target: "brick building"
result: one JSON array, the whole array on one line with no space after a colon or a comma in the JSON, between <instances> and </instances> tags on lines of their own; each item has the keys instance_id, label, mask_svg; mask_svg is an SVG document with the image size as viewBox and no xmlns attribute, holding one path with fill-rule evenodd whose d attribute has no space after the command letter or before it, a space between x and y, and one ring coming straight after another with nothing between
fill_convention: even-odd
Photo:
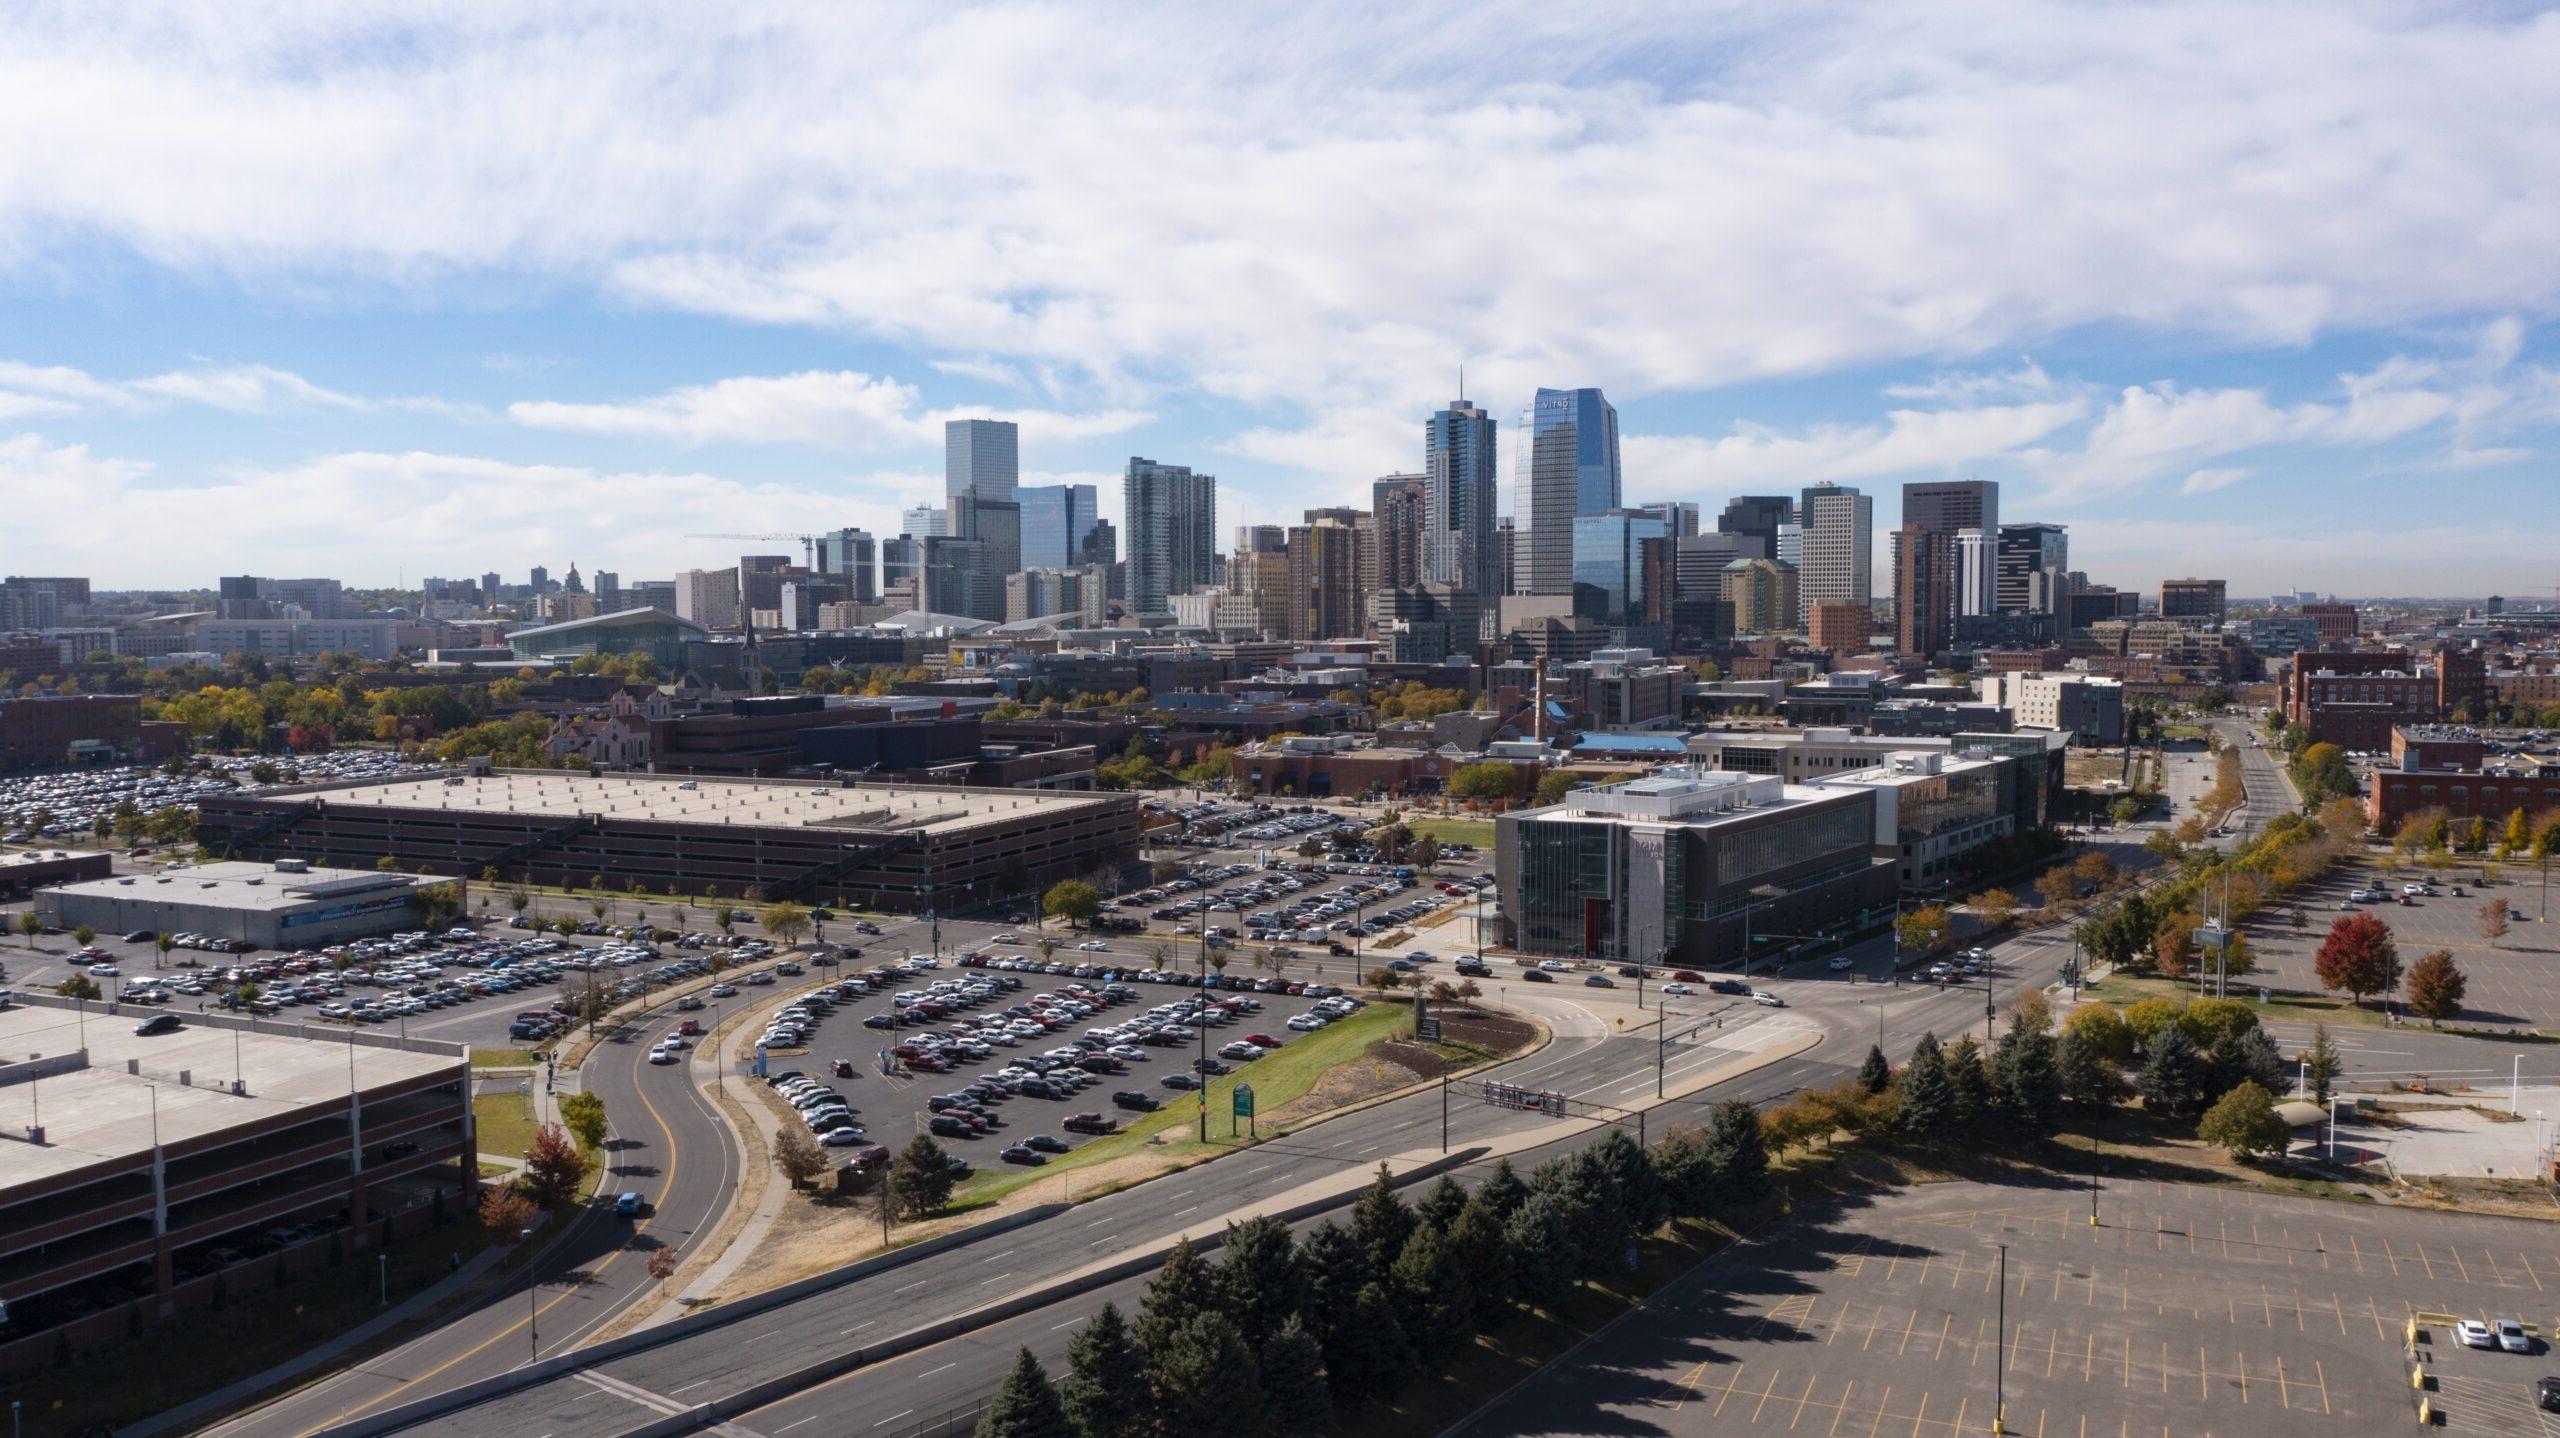
<instances>
[{"instance_id":1,"label":"brick building","mask_svg":"<svg viewBox=\"0 0 2560 1438\"><path fill-rule=\"evenodd\" d=\"M2327 742L2355 752L2387 750L2395 726L2440 722L2465 705L2476 708L2486 695L2485 667L2478 655L2459 651L2443 651L2430 663L2409 652L2307 651L2295 656L2285 678L2283 708L2289 722L2306 726L2314 742Z\"/></svg>"},{"instance_id":2,"label":"brick building","mask_svg":"<svg viewBox=\"0 0 2560 1438\"><path fill-rule=\"evenodd\" d=\"M77 765L140 761L154 763L184 751L185 725L141 719L139 699L111 694L0 699L0 774Z\"/></svg>"},{"instance_id":3,"label":"brick building","mask_svg":"<svg viewBox=\"0 0 2560 1438\"><path fill-rule=\"evenodd\" d=\"M2560 807L2560 767L2483 767L2484 751L2478 738L2411 725L2394 731L2390 739L2391 765L2373 773L2366 796L2366 817L2375 834L2391 834L2411 815L2423 810L2440 810L2453 820L2481 819L2494 833L2518 807L2533 815Z\"/></svg>"}]
</instances>

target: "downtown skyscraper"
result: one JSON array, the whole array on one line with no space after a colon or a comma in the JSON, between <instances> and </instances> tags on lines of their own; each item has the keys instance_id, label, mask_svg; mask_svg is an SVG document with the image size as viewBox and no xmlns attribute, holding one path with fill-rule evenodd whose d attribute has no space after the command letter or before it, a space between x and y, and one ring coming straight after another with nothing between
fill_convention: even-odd
<instances>
[{"instance_id":1,"label":"downtown skyscraper","mask_svg":"<svg viewBox=\"0 0 2560 1438\"><path fill-rule=\"evenodd\" d=\"M1464 594L1499 595L1502 565L1497 527L1498 475L1496 456L1496 420L1461 397L1426 420L1420 578Z\"/></svg>"},{"instance_id":2,"label":"downtown skyscraper","mask_svg":"<svg viewBox=\"0 0 2560 1438\"><path fill-rule=\"evenodd\" d=\"M1530 567L1521 590L1534 595L1572 595L1574 586L1574 530L1577 517L1605 514L1620 507L1622 490L1617 413L1598 388L1563 390L1540 388L1524 412L1515 463L1515 512L1525 496L1530 532Z\"/></svg>"},{"instance_id":3,"label":"downtown skyscraper","mask_svg":"<svg viewBox=\"0 0 2560 1438\"><path fill-rule=\"evenodd\" d=\"M1146 616L1168 612L1170 597L1209 582L1215 569L1216 479L1182 466L1166 465L1141 457L1130 458L1124 480L1125 543L1128 603L1132 611Z\"/></svg>"},{"instance_id":4,"label":"downtown skyscraper","mask_svg":"<svg viewBox=\"0 0 2560 1438\"><path fill-rule=\"evenodd\" d=\"M1017 497L1019 470L1019 427L1010 421L969 419L946 421L946 492L952 538L972 542L972 546L946 545L960 574L946 591L957 605L950 611L981 619L1002 620L1005 577L1022 569L1022 517Z\"/></svg>"},{"instance_id":5,"label":"downtown skyscraper","mask_svg":"<svg viewBox=\"0 0 2560 1438\"><path fill-rule=\"evenodd\" d=\"M1824 603L1851 603L1870 607L1874 599L1872 572L1873 499L1852 487L1826 483L1805 488L1798 499L1795 522L1801 530L1798 593L1801 622L1809 621L1814 606Z\"/></svg>"}]
</instances>

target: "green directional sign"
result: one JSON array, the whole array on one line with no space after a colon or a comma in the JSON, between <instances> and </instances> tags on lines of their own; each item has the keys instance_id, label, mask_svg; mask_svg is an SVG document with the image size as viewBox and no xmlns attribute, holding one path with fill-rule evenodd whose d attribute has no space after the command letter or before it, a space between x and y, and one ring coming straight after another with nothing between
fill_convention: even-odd
<instances>
[{"instance_id":1,"label":"green directional sign","mask_svg":"<svg viewBox=\"0 0 2560 1438\"><path fill-rule=\"evenodd\" d=\"M1254 1091L1248 1084L1238 1083L1233 1089L1233 1116L1241 1118L1252 1118L1256 1113Z\"/></svg>"}]
</instances>

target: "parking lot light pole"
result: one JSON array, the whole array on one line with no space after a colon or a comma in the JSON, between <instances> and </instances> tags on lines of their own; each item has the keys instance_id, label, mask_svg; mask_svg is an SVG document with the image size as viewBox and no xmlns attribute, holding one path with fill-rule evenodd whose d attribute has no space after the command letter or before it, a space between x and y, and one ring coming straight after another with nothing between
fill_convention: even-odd
<instances>
[{"instance_id":1,"label":"parking lot light pole","mask_svg":"<svg viewBox=\"0 0 2560 1438\"><path fill-rule=\"evenodd\" d=\"M1998 1321L1995 1375L1995 1412L1990 1432L1996 1435L2006 1434L2005 1419L2005 1373L2008 1336L2005 1320L2005 1268L2006 1244L1997 1244L1999 1293L1997 1312Z\"/></svg>"},{"instance_id":2,"label":"parking lot light pole","mask_svg":"<svg viewBox=\"0 0 2560 1438\"><path fill-rule=\"evenodd\" d=\"M539 1285L538 1275L533 1271L535 1256L529 1248L527 1252L528 1280L528 1324L530 1351L529 1362L538 1362L539 1356L538 1321L539 1305L538 1301ZM530 1242L535 1230L527 1228L520 1231L520 1241Z\"/></svg>"}]
</instances>

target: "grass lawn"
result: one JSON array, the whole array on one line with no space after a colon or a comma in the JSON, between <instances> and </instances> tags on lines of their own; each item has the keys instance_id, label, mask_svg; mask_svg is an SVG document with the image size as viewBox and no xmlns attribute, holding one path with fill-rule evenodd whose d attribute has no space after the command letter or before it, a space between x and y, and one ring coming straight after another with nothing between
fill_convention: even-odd
<instances>
[{"instance_id":1,"label":"grass lawn","mask_svg":"<svg viewBox=\"0 0 2560 1438\"><path fill-rule=\"evenodd\" d=\"M532 1142L537 1126L531 1115L528 1095L513 1093L496 1093L475 1096L473 1104L477 1148L481 1152L516 1157L524 1155Z\"/></svg>"},{"instance_id":2,"label":"grass lawn","mask_svg":"<svg viewBox=\"0 0 2560 1438\"><path fill-rule=\"evenodd\" d=\"M355 1327L376 1314L383 1273L373 1252L365 1251L292 1278L281 1292L268 1283L236 1283L221 1310L189 1309L171 1322L143 1327L140 1337L74 1358L70 1363L14 1384L0 1384L0 1400L22 1400L30 1432L76 1433L98 1424L116 1429L264 1370ZM456 1203L444 1224L395 1241L389 1249L389 1294L395 1303L446 1276L454 1254L467 1261L486 1244L486 1231Z\"/></svg>"},{"instance_id":3,"label":"grass lawn","mask_svg":"<svg viewBox=\"0 0 2560 1438\"><path fill-rule=\"evenodd\" d=\"M1306 1094L1327 1071L1364 1053L1375 1041L1396 1037L1410 1023L1410 1011L1399 1004L1371 1004L1347 1020L1296 1038L1278 1051L1208 1083L1209 1142L1199 1141L1196 1096L1144 1085L1167 1099L1166 1107L1151 1114L1134 1115L1122 1132L1084 1144L1038 1168L984 1168L963 1182L954 1196L955 1206L968 1207L993 1201L1025 1185L1140 1151L1151 1151L1171 1164L1248 1146L1240 1125L1237 1137L1227 1137L1234 1085L1241 1079L1252 1085L1257 1112L1268 1114ZM1149 1137L1162 1133L1165 1142L1150 1147ZM1264 1136L1280 1132L1266 1122ZM1213 1047L1228 1040L1213 1037Z\"/></svg>"},{"instance_id":4,"label":"grass lawn","mask_svg":"<svg viewBox=\"0 0 2560 1438\"><path fill-rule=\"evenodd\" d=\"M2232 981L2231 998L2244 1003L2264 1021L2291 1021L2328 1024L2334 1027L2383 1027L2383 1016L2378 1009L2352 1006L2343 998L2277 995L2265 1003L2258 1002L2256 987L2245 978ZM2121 1008L2146 999L2159 998L2182 1004L2201 996L2192 983L2142 976L2113 974L2082 989L2084 997L2102 1000Z\"/></svg>"},{"instance_id":5,"label":"grass lawn","mask_svg":"<svg viewBox=\"0 0 2560 1438\"><path fill-rule=\"evenodd\" d=\"M1417 837L1431 837L1443 843L1466 843L1488 851L1495 843L1496 826L1494 821L1484 819L1410 818L1404 821Z\"/></svg>"},{"instance_id":6,"label":"grass lawn","mask_svg":"<svg viewBox=\"0 0 2560 1438\"><path fill-rule=\"evenodd\" d=\"M521 1067L529 1067L538 1064L538 1057L532 1049L509 1047L474 1047L471 1052L472 1066L477 1069Z\"/></svg>"}]
</instances>

